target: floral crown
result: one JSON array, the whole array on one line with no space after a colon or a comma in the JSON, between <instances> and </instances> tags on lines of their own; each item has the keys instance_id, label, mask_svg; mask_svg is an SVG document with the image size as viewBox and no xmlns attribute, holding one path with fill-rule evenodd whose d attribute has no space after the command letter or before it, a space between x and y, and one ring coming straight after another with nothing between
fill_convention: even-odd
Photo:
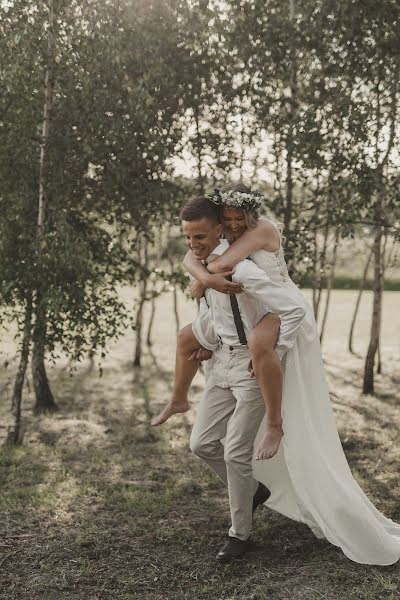
<instances>
[{"instance_id":1,"label":"floral crown","mask_svg":"<svg viewBox=\"0 0 400 600\"><path fill-rule=\"evenodd\" d=\"M224 191L219 188L215 188L212 194L207 195L208 200L219 206L227 206L241 210L245 212L254 213L258 212L263 206L263 195L257 191L243 192L235 190L230 190Z\"/></svg>"}]
</instances>

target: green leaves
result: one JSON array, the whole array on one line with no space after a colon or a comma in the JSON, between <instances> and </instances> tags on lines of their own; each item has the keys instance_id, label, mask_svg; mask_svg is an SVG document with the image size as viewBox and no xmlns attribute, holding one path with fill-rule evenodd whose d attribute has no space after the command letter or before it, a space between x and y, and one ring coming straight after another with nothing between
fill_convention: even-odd
<instances>
[{"instance_id":1,"label":"green leaves","mask_svg":"<svg viewBox=\"0 0 400 600\"><path fill-rule=\"evenodd\" d=\"M15 0L12 10L2 7L0 84L5 93L0 96L0 293L3 304L18 312L29 292L38 288L48 304L48 344L53 350L59 343L74 353L115 335L125 316L117 295L118 285L146 276L136 242L143 234L153 245L160 230L176 222L180 204L193 192L207 191L213 184L240 178L267 192L269 210L286 223L286 251L294 272L312 269L317 231L327 224L350 236L359 221L372 220L377 181L383 182L386 201L385 223L393 228L399 217L397 142L398 114L397 82L399 70L398 36L399 8L388 0L382 3L321 0L315 3L297 0L292 3L275 0L227 1L222 6L198 0L122 0L118 2L55 2L54 53L48 50L48 16L46 4ZM47 202L45 232L39 248L36 244L37 205L45 78L50 60L56 75L46 169L45 191ZM177 242L171 250L178 263L182 252Z\"/></svg>"}]
</instances>

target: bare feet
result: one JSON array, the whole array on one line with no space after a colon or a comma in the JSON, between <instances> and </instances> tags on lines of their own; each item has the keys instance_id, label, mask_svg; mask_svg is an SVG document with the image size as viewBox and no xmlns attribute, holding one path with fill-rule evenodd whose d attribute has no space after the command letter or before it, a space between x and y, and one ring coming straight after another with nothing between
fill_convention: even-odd
<instances>
[{"instance_id":1,"label":"bare feet","mask_svg":"<svg viewBox=\"0 0 400 600\"><path fill-rule=\"evenodd\" d=\"M188 411L190 407L189 403L186 399L186 401L179 403L174 403L171 401L163 410L160 414L151 421L151 426L157 426L162 424L168 420L172 416L178 413L182 413Z\"/></svg>"},{"instance_id":2,"label":"bare feet","mask_svg":"<svg viewBox=\"0 0 400 600\"><path fill-rule=\"evenodd\" d=\"M278 450L281 439L282 439L283 433L282 425L271 425L267 424L267 429L265 434L262 440L258 446L255 455L255 460L264 460L272 458Z\"/></svg>"}]
</instances>

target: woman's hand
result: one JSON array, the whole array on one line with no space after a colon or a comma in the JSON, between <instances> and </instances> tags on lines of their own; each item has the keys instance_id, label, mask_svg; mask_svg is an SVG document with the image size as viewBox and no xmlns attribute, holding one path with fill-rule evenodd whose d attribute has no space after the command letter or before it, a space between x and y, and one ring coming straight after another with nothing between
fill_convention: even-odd
<instances>
[{"instance_id":1,"label":"woman's hand","mask_svg":"<svg viewBox=\"0 0 400 600\"><path fill-rule=\"evenodd\" d=\"M251 378L254 378L255 376L255 374L252 360L251 358L248 364L248 369L247 369L249 373Z\"/></svg>"},{"instance_id":2,"label":"woman's hand","mask_svg":"<svg viewBox=\"0 0 400 600\"><path fill-rule=\"evenodd\" d=\"M197 280L192 280L187 287L188 292L195 298L199 301L202 296L205 288L202 283Z\"/></svg>"},{"instance_id":3,"label":"woman's hand","mask_svg":"<svg viewBox=\"0 0 400 600\"><path fill-rule=\"evenodd\" d=\"M212 351L209 350L203 347L200 348L200 349L193 351L188 360L193 361L198 361L200 362L210 360L213 354Z\"/></svg>"},{"instance_id":4,"label":"woman's hand","mask_svg":"<svg viewBox=\"0 0 400 600\"><path fill-rule=\"evenodd\" d=\"M225 272L213 274L210 273L207 279L207 285L206 287L214 289L222 293L229 294L237 294L243 291L241 284L233 282L227 280L226 277L232 274L234 271L225 271Z\"/></svg>"}]
</instances>

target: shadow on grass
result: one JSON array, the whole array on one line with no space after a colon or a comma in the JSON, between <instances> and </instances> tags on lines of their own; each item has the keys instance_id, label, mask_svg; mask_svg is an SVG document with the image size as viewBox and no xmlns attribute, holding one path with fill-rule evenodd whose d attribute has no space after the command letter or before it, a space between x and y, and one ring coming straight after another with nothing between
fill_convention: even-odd
<instances>
[{"instance_id":1,"label":"shadow on grass","mask_svg":"<svg viewBox=\"0 0 400 600\"><path fill-rule=\"evenodd\" d=\"M47 479L49 472L49 465L43 460L41 455L28 447L18 446L13 447L9 445L2 447L0 455L0 487L1 491L0 500L0 509L3 513L10 514L23 515L26 510L33 509L40 506L42 493L40 487ZM4 525L4 519L1 524Z\"/></svg>"},{"instance_id":2,"label":"shadow on grass","mask_svg":"<svg viewBox=\"0 0 400 600\"><path fill-rule=\"evenodd\" d=\"M55 381L57 398L62 410L58 416L33 419L30 424L38 430L28 447L14 449L0 460L3 524L3 568L0 574L0 596L12 600L52 600L56 598L79 600L137 599L150 600L224 599L229 600L310 600L321 598L328 600L394 600L398 583L398 565L384 568L358 565L345 558L340 550L321 540L316 539L308 528L263 508L256 513L254 527L256 551L241 561L226 565L216 564L215 554L224 542L230 524L226 491L214 475L190 453L188 446L190 419L186 414L156 429L149 427L153 404L163 405L171 388L151 363L135 374L128 365L104 369L102 378L95 372L80 372L74 380L60 375ZM351 463L379 496L389 498L388 506L394 504L396 497L395 481L381 481L374 470L379 441L351 433L344 444ZM365 419L375 421L378 415L376 407L366 407Z\"/></svg>"}]
</instances>

